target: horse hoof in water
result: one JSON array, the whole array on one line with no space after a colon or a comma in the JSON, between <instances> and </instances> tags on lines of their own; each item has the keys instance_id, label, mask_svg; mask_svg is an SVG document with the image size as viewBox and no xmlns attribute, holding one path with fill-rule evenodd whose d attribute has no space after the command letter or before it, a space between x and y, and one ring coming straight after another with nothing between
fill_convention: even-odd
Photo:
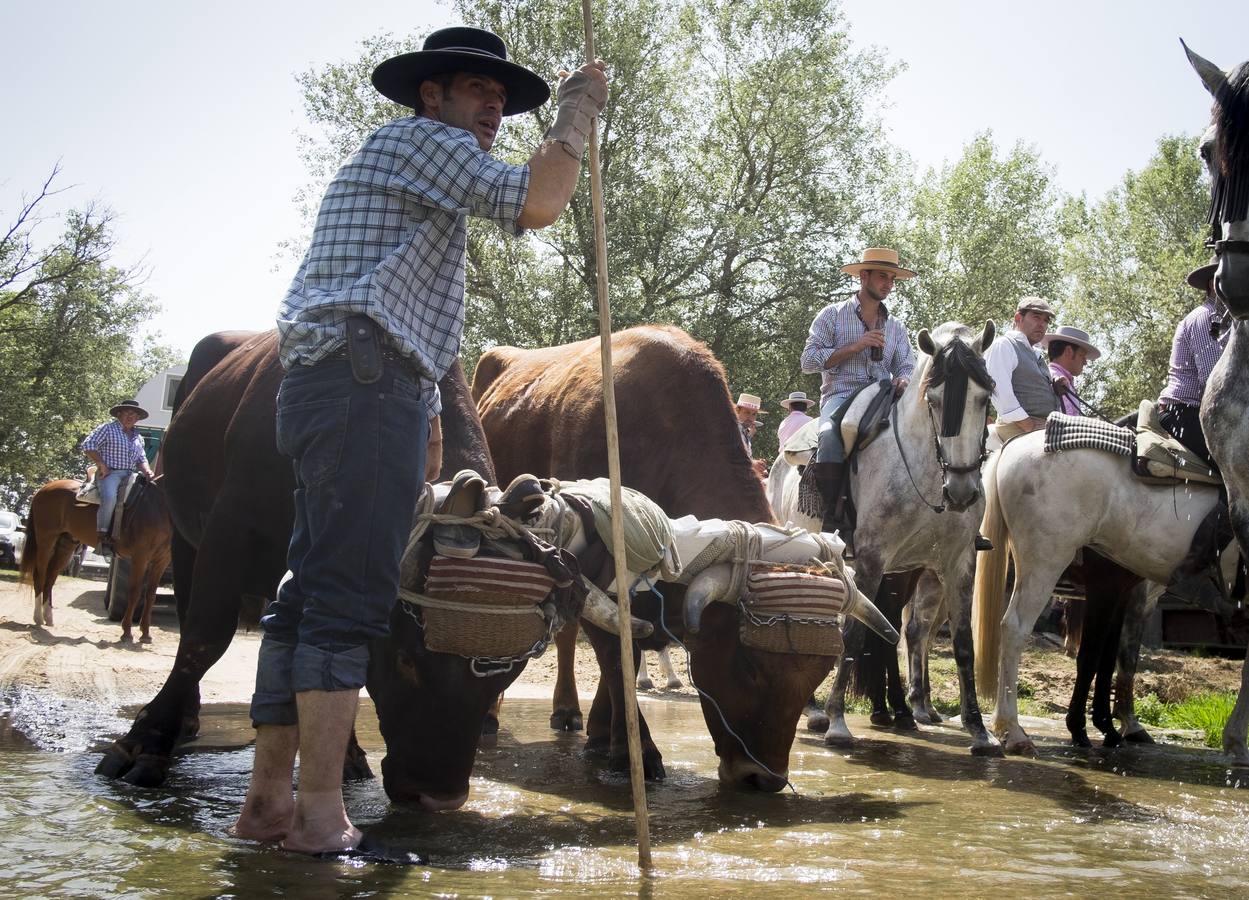
<instances>
[{"instance_id":1,"label":"horse hoof in water","mask_svg":"<svg viewBox=\"0 0 1249 900\"><path fill-rule=\"evenodd\" d=\"M1125 732L1122 736L1125 741L1132 743L1149 744L1153 744L1154 740L1146 730L1142 728L1131 732Z\"/></svg>"},{"instance_id":2,"label":"horse hoof in water","mask_svg":"<svg viewBox=\"0 0 1249 900\"><path fill-rule=\"evenodd\" d=\"M680 690L685 686L679 677L675 677L675 676L667 680L666 687L667 690Z\"/></svg>"},{"instance_id":3,"label":"horse hoof in water","mask_svg":"<svg viewBox=\"0 0 1249 900\"><path fill-rule=\"evenodd\" d=\"M918 726L914 717L908 712L899 712L894 717L893 728L898 731L918 731Z\"/></svg>"},{"instance_id":4,"label":"horse hoof in water","mask_svg":"<svg viewBox=\"0 0 1249 900\"><path fill-rule=\"evenodd\" d=\"M636 684L636 690L648 692L654 690L654 686L649 677L643 677L638 680Z\"/></svg>"},{"instance_id":5,"label":"horse hoof in water","mask_svg":"<svg viewBox=\"0 0 1249 900\"><path fill-rule=\"evenodd\" d=\"M1103 742L1103 747L1108 748L1115 748L1120 746L1124 742L1121 736L1116 730L1112 729L1104 733Z\"/></svg>"},{"instance_id":6,"label":"horse hoof in water","mask_svg":"<svg viewBox=\"0 0 1249 900\"><path fill-rule=\"evenodd\" d=\"M579 711L566 709L553 712L550 718L550 727L555 730L573 732L583 730L583 724L582 716Z\"/></svg>"},{"instance_id":7,"label":"horse hoof in water","mask_svg":"<svg viewBox=\"0 0 1249 900\"><path fill-rule=\"evenodd\" d=\"M825 746L846 748L854 746L855 738L843 724L840 729L831 725L824 737Z\"/></svg>"},{"instance_id":8,"label":"horse hoof in water","mask_svg":"<svg viewBox=\"0 0 1249 900\"><path fill-rule=\"evenodd\" d=\"M353 739L344 759L342 776L344 781L357 781L370 780L375 777L368 763L367 754Z\"/></svg>"},{"instance_id":9,"label":"horse hoof in water","mask_svg":"<svg viewBox=\"0 0 1249 900\"><path fill-rule=\"evenodd\" d=\"M807 730L813 732L824 733L828 731L830 723L828 715L823 710L812 710L808 716L806 726Z\"/></svg>"},{"instance_id":10,"label":"horse hoof in water","mask_svg":"<svg viewBox=\"0 0 1249 900\"><path fill-rule=\"evenodd\" d=\"M1086 730L1072 731L1071 740L1072 746L1079 748L1091 748L1092 744L1087 734Z\"/></svg>"},{"instance_id":11,"label":"horse hoof in water","mask_svg":"<svg viewBox=\"0 0 1249 900\"><path fill-rule=\"evenodd\" d=\"M970 748L971 755L974 757L991 758L1004 758L1005 753L1001 745L994 742L992 743L973 744Z\"/></svg>"},{"instance_id":12,"label":"horse hoof in water","mask_svg":"<svg viewBox=\"0 0 1249 900\"><path fill-rule=\"evenodd\" d=\"M893 715L888 710L879 710L871 712L870 719L870 723L875 726L887 727L893 725L894 721Z\"/></svg>"},{"instance_id":13,"label":"horse hoof in water","mask_svg":"<svg viewBox=\"0 0 1249 900\"><path fill-rule=\"evenodd\" d=\"M662 756L656 751L651 751L643 749L642 762L645 781L656 782L665 780L666 774L662 761ZM629 774L631 770L627 749L623 754L614 751L608 758L608 769L616 773Z\"/></svg>"},{"instance_id":14,"label":"horse hoof in water","mask_svg":"<svg viewBox=\"0 0 1249 900\"><path fill-rule=\"evenodd\" d=\"M120 778L133 765L133 753L126 747L116 742L105 751L102 758L95 768L95 774L114 780Z\"/></svg>"}]
</instances>

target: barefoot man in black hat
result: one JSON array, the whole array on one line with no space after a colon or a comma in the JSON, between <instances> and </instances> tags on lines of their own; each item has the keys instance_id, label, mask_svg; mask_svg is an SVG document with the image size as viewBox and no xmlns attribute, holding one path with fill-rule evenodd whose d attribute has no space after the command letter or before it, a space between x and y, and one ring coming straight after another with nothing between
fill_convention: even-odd
<instances>
[{"instance_id":1,"label":"barefoot man in black hat","mask_svg":"<svg viewBox=\"0 0 1249 900\"><path fill-rule=\"evenodd\" d=\"M369 659L368 643L386 632L399 581L399 565L421 485L430 419L441 409L436 384L458 357L464 314L466 216L486 217L511 233L551 225L572 199L591 122L607 100L605 66L597 60L562 78L553 125L525 166L506 165L489 154L504 118L544 105L551 92L540 76L508 60L504 41L484 30L456 26L431 33L420 50L386 60L373 71L372 83L386 97L414 111L376 130L340 170L325 192L309 249L278 311L279 353L286 372L277 401L277 447L295 461L296 515L288 557L290 573L266 616L251 713L257 732L254 770L244 807L232 830L238 837L282 841L284 849L309 854L343 854L413 863L414 854L387 854L352 825L343 804L340 773ZM295 754L301 759L298 795L291 797Z\"/></svg>"}]
</instances>

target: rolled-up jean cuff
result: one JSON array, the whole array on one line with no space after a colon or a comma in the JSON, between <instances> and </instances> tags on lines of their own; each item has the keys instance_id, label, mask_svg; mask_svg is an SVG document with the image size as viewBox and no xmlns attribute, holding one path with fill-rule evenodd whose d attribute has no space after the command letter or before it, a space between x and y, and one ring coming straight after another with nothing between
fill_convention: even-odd
<instances>
[{"instance_id":1,"label":"rolled-up jean cuff","mask_svg":"<svg viewBox=\"0 0 1249 900\"><path fill-rule=\"evenodd\" d=\"M292 681L295 693L311 691L342 691L362 688L366 683L369 655L368 646L353 647L340 651L327 651L311 645L301 643L295 650L292 674Z\"/></svg>"},{"instance_id":2,"label":"rolled-up jean cuff","mask_svg":"<svg viewBox=\"0 0 1249 900\"><path fill-rule=\"evenodd\" d=\"M262 640L258 656L256 685L251 704L250 714L254 728L264 725L297 725L297 711L292 680L295 645L283 643L266 636Z\"/></svg>"}]
</instances>

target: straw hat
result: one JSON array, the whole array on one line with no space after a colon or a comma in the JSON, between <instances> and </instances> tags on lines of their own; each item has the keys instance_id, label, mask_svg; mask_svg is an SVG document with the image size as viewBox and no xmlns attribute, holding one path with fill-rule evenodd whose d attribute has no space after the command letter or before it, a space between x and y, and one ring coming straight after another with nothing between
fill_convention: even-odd
<instances>
[{"instance_id":1,"label":"straw hat","mask_svg":"<svg viewBox=\"0 0 1249 900\"><path fill-rule=\"evenodd\" d=\"M794 403L801 403L809 406L812 402L803 391L795 391L790 393L787 399L779 401L779 405L792 411L792 407Z\"/></svg>"},{"instance_id":2,"label":"straw hat","mask_svg":"<svg viewBox=\"0 0 1249 900\"><path fill-rule=\"evenodd\" d=\"M1090 362L1098 359L1101 355L1101 351L1091 343L1088 333L1078 328L1071 326L1060 326L1042 337L1041 345L1048 348L1049 344L1056 340L1082 347L1088 351L1088 358Z\"/></svg>"},{"instance_id":3,"label":"straw hat","mask_svg":"<svg viewBox=\"0 0 1249 900\"><path fill-rule=\"evenodd\" d=\"M1210 280L1214 275L1218 265L1218 260L1217 256L1212 256L1209 263L1194 269L1187 275L1186 280L1189 285L1204 292L1208 291Z\"/></svg>"},{"instance_id":4,"label":"straw hat","mask_svg":"<svg viewBox=\"0 0 1249 900\"><path fill-rule=\"evenodd\" d=\"M892 272L899 279L906 279L915 277L917 272L900 266L898 251L889 248L877 247L871 247L864 250L860 261L844 265L840 271L848 275L855 275L867 270L875 270Z\"/></svg>"},{"instance_id":5,"label":"straw hat","mask_svg":"<svg viewBox=\"0 0 1249 900\"><path fill-rule=\"evenodd\" d=\"M760 416L767 414L761 410L761 399L759 396L747 393L741 393L735 405L739 408L755 411Z\"/></svg>"}]
</instances>

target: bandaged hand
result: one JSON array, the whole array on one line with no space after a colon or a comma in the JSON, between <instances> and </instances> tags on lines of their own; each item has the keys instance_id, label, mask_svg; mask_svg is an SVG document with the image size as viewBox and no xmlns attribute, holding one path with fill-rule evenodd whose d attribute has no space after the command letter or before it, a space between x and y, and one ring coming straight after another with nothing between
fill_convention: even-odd
<instances>
[{"instance_id":1,"label":"bandaged hand","mask_svg":"<svg viewBox=\"0 0 1249 900\"><path fill-rule=\"evenodd\" d=\"M578 161L582 159L594 117L600 113L606 102L608 93L604 62L600 59L583 66L574 73L560 72L561 82L558 90L557 111L555 121L545 134L544 139L557 141L561 147Z\"/></svg>"}]
</instances>

